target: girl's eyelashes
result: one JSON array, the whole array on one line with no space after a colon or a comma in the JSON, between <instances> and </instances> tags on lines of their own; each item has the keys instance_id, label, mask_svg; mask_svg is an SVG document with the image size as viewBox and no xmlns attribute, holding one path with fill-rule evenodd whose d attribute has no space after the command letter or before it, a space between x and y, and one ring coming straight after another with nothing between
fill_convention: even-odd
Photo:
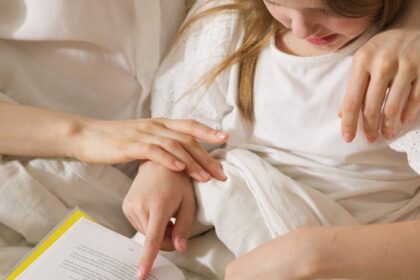
<instances>
[{"instance_id":1,"label":"girl's eyelashes","mask_svg":"<svg viewBox=\"0 0 420 280\"><path fill-rule=\"evenodd\" d=\"M320 12L325 15L331 15L331 13L332 11L328 9L320 9Z\"/></svg>"},{"instance_id":2,"label":"girl's eyelashes","mask_svg":"<svg viewBox=\"0 0 420 280\"><path fill-rule=\"evenodd\" d=\"M333 10L330 8L323 8L321 9L320 9L322 14L329 16L337 16L337 15L334 10Z\"/></svg>"}]
</instances>

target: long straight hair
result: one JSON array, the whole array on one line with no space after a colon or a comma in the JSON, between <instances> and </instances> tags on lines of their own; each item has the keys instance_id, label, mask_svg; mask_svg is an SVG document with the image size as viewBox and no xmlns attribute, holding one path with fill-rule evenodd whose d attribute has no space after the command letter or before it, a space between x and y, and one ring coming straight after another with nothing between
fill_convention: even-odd
<instances>
[{"instance_id":1,"label":"long straight hair","mask_svg":"<svg viewBox=\"0 0 420 280\"><path fill-rule=\"evenodd\" d=\"M283 27L271 16L262 0L232 0L232 3L214 7L198 13L185 22L178 33L178 39L196 22L205 17L211 16L223 12L232 11L238 13L240 22L243 27L244 37L241 47L233 53L227 57L218 65L207 73L198 81L197 86L204 86L208 88L220 74L234 64L239 63L238 104L241 115L244 119L252 123L254 122L253 102L254 80L258 58L260 53L272 37L279 33ZM372 15L381 30L388 26L397 17L407 0L324 0L325 4L337 14L344 17L355 18ZM190 4L196 2L193 0L189 0Z\"/></svg>"}]
</instances>

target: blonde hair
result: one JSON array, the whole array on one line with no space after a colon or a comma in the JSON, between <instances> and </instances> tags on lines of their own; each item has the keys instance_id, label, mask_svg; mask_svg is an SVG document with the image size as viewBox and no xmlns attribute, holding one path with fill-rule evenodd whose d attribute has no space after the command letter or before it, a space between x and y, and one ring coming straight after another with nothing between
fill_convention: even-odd
<instances>
[{"instance_id":1,"label":"blonde hair","mask_svg":"<svg viewBox=\"0 0 420 280\"><path fill-rule=\"evenodd\" d=\"M249 122L254 122L253 103L254 78L259 55L270 39L281 31L282 27L271 15L266 8L262 0L234 0L232 3L214 7L198 13L190 18L180 29L178 38L183 34L196 22L205 17L211 16L218 13L229 11L237 12L244 31L243 41L241 47L225 59L201 78L197 85L202 85L208 88L221 73L234 64L239 63L238 96L238 104L242 117ZM406 0L324 0L326 5L339 15L346 17L354 18L373 15L375 20L379 25L380 29L384 28L392 22L401 10ZM190 0L191 3L196 1Z\"/></svg>"}]
</instances>

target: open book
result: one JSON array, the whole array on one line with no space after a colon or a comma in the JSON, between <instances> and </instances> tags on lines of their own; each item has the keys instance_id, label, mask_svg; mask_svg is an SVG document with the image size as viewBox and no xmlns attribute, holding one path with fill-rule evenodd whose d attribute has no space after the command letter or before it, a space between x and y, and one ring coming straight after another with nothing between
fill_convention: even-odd
<instances>
[{"instance_id":1,"label":"open book","mask_svg":"<svg viewBox=\"0 0 420 280\"><path fill-rule=\"evenodd\" d=\"M75 209L66 219L6 276L6 280L18 279L23 280L83 280L87 279L98 280L136 280L137 266L142 246L135 241L108 229L96 223L79 209ZM173 264L161 256L158 256L148 280L181 280L185 279L181 271Z\"/></svg>"}]
</instances>

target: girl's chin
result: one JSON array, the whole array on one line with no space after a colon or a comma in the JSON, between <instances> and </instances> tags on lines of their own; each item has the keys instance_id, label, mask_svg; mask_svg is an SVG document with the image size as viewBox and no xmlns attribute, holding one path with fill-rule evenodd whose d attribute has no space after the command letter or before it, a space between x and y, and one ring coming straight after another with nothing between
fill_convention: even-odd
<instances>
[{"instance_id":1,"label":"girl's chin","mask_svg":"<svg viewBox=\"0 0 420 280\"><path fill-rule=\"evenodd\" d=\"M339 50L344 47L347 43L348 42L340 42L336 41L338 42L332 42L334 43L322 45L310 44L313 48L327 52L335 52Z\"/></svg>"}]
</instances>

